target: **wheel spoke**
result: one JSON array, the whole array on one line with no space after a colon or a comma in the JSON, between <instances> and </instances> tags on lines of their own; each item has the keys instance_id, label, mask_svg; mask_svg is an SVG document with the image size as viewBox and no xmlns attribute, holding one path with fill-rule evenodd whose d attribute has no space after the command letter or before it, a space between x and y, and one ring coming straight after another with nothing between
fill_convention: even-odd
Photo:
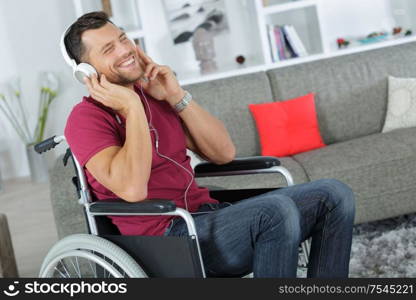
<instances>
[{"instance_id":1,"label":"wheel spoke","mask_svg":"<svg viewBox=\"0 0 416 300\"><path fill-rule=\"evenodd\" d=\"M77 267L76 269L74 262L73 264L73 259L69 258L71 264L75 272L78 276L78 278L82 277L79 275L81 274L77 272Z\"/></svg>"},{"instance_id":2,"label":"wheel spoke","mask_svg":"<svg viewBox=\"0 0 416 300\"><path fill-rule=\"evenodd\" d=\"M60 273L63 278L68 278L64 275L66 274L64 274L56 267L53 268Z\"/></svg>"},{"instance_id":3,"label":"wheel spoke","mask_svg":"<svg viewBox=\"0 0 416 300\"><path fill-rule=\"evenodd\" d=\"M75 257L77 269L78 270L79 278L81 278L81 274L80 267L78 261L78 257Z\"/></svg>"},{"instance_id":4,"label":"wheel spoke","mask_svg":"<svg viewBox=\"0 0 416 300\"><path fill-rule=\"evenodd\" d=\"M95 276L94 278L97 278L97 275L96 270L91 263L91 261L89 260L87 260L90 266L92 271Z\"/></svg>"},{"instance_id":5,"label":"wheel spoke","mask_svg":"<svg viewBox=\"0 0 416 300\"><path fill-rule=\"evenodd\" d=\"M114 268L114 261L111 260L111 264ZM109 275L108 278L110 278L111 274L109 271Z\"/></svg>"},{"instance_id":6,"label":"wheel spoke","mask_svg":"<svg viewBox=\"0 0 416 300\"><path fill-rule=\"evenodd\" d=\"M64 260L60 261L60 262L63 267L65 271L68 276L68 278L72 278L71 277L66 267L65 266L64 262L62 261Z\"/></svg>"}]
</instances>

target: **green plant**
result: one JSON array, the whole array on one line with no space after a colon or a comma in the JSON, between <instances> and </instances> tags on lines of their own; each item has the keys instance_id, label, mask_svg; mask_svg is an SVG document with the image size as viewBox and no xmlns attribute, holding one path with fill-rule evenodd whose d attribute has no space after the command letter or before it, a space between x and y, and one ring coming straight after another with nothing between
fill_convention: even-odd
<instances>
[{"instance_id":1,"label":"green plant","mask_svg":"<svg viewBox=\"0 0 416 300\"><path fill-rule=\"evenodd\" d=\"M3 113L23 142L28 146L41 142L43 138L50 106L55 98L57 97L59 83L55 74L51 72L43 72L40 77L40 94L37 120L35 129L32 133L29 127L28 122L27 115L22 103L20 84L20 79L18 78L11 82L4 84L3 89L4 93L0 93L0 111Z\"/></svg>"}]
</instances>

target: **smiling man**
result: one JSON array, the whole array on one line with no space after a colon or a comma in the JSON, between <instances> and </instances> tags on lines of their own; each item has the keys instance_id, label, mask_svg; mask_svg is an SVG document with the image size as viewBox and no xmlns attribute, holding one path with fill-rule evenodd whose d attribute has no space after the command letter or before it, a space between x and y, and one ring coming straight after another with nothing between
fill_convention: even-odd
<instances>
[{"instance_id":1,"label":"smiling man","mask_svg":"<svg viewBox=\"0 0 416 300\"><path fill-rule=\"evenodd\" d=\"M223 123L199 106L189 93L182 88L169 67L157 64L127 38L125 33L108 20L104 12L93 12L80 17L69 29L64 40L68 53L78 63L85 62L94 66L99 75L84 79L90 94L74 107L68 119L65 134L72 151L84 168L93 196L100 201L117 198L130 202L137 202L146 199L171 199L179 206L194 214L194 218L206 271L208 276L239 275L254 272L254 277L296 277L299 243L312 236L312 245L308 277L347 277L354 216L354 196L350 188L337 180L327 179L276 190L231 204L226 202L221 203L210 197L208 190L197 185L186 149L190 149L206 159L217 164L224 164L233 160L235 156L235 148ZM183 219L171 216L111 216L112 221L124 235L186 235L187 231Z\"/></svg>"}]
</instances>

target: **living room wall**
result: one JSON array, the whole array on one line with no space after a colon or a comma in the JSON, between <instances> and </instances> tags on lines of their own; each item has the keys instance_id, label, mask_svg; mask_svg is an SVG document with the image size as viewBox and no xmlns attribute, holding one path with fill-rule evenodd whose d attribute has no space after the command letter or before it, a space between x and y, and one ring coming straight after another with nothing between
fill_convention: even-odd
<instances>
[{"instance_id":1,"label":"living room wall","mask_svg":"<svg viewBox=\"0 0 416 300\"><path fill-rule=\"evenodd\" d=\"M19 0L0 1L0 54L0 63L2 70L0 76L1 82L18 75L21 79L23 101L29 115L29 123L34 126L36 119L36 114L39 92L38 74L42 71L55 71L61 79L61 91L52 109L46 135L62 133L66 118L71 108L80 98L83 93L83 89L73 81L69 70L62 59L58 45L59 38L66 25L70 23L75 17L74 9L71 1L41 0L33 1ZM12 178L30 175L24 146L5 119L0 118L0 128L5 128L0 133L0 140L4 140L7 144L7 151L0 153L0 165L3 178ZM51 154L48 159L50 165L55 155Z\"/></svg>"}]
</instances>

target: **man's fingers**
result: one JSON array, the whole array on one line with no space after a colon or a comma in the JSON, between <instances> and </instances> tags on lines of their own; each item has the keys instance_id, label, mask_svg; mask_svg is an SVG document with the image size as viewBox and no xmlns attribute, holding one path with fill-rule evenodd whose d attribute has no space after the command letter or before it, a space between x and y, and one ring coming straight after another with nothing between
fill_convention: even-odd
<instances>
[{"instance_id":1,"label":"man's fingers","mask_svg":"<svg viewBox=\"0 0 416 300\"><path fill-rule=\"evenodd\" d=\"M91 94L92 97L96 100L107 106L107 105L109 101L107 98L108 97L104 94L99 92L98 93L95 89Z\"/></svg>"},{"instance_id":2,"label":"man's fingers","mask_svg":"<svg viewBox=\"0 0 416 300\"><path fill-rule=\"evenodd\" d=\"M84 81L87 87L90 94L92 95L95 91L94 87L93 86L90 78L88 77L84 77Z\"/></svg>"},{"instance_id":3,"label":"man's fingers","mask_svg":"<svg viewBox=\"0 0 416 300\"><path fill-rule=\"evenodd\" d=\"M138 58L138 62L140 67L143 71L144 72L146 68L146 67L148 64L140 55L138 51L137 52Z\"/></svg>"},{"instance_id":4,"label":"man's fingers","mask_svg":"<svg viewBox=\"0 0 416 300\"><path fill-rule=\"evenodd\" d=\"M145 64L149 64L154 62L153 61L147 54L146 56L145 52L138 46L136 47L139 58L143 60Z\"/></svg>"},{"instance_id":5,"label":"man's fingers","mask_svg":"<svg viewBox=\"0 0 416 300\"><path fill-rule=\"evenodd\" d=\"M91 81L93 85L94 88L99 91L104 92L105 92L105 89L102 83L103 81L103 77L106 77L103 75L101 75L99 79L98 75L95 74L91 76Z\"/></svg>"},{"instance_id":6,"label":"man's fingers","mask_svg":"<svg viewBox=\"0 0 416 300\"><path fill-rule=\"evenodd\" d=\"M99 83L97 86L97 82L94 86L93 83L94 78L84 77L84 82L85 82L91 96L95 99L101 102L105 101L105 90L101 87L99 87Z\"/></svg>"},{"instance_id":7,"label":"man's fingers","mask_svg":"<svg viewBox=\"0 0 416 300\"><path fill-rule=\"evenodd\" d=\"M99 81L98 77L94 75L92 79L91 80L93 84L93 87L94 89L102 94L106 94L107 92L106 88L104 87L100 81L103 81L102 80L102 75L100 80Z\"/></svg>"},{"instance_id":8,"label":"man's fingers","mask_svg":"<svg viewBox=\"0 0 416 300\"><path fill-rule=\"evenodd\" d=\"M144 77L146 77L150 79L151 77L152 72L156 69L157 71L158 69L158 65L157 65L153 63L147 65L144 73Z\"/></svg>"},{"instance_id":9,"label":"man's fingers","mask_svg":"<svg viewBox=\"0 0 416 300\"><path fill-rule=\"evenodd\" d=\"M158 74L159 74L160 70L159 66L156 65L152 70L149 76L150 80L154 80Z\"/></svg>"},{"instance_id":10,"label":"man's fingers","mask_svg":"<svg viewBox=\"0 0 416 300\"><path fill-rule=\"evenodd\" d=\"M98 90L99 88L99 84L98 79L96 74L94 74L90 76L90 81L93 88Z\"/></svg>"},{"instance_id":11,"label":"man's fingers","mask_svg":"<svg viewBox=\"0 0 416 300\"><path fill-rule=\"evenodd\" d=\"M92 88L91 83L89 77L85 76L83 79L85 84L86 84L87 87L90 92Z\"/></svg>"},{"instance_id":12,"label":"man's fingers","mask_svg":"<svg viewBox=\"0 0 416 300\"><path fill-rule=\"evenodd\" d=\"M171 68L165 65L159 65L159 73L163 75L167 74L171 72L172 72L173 75L173 71L170 69Z\"/></svg>"},{"instance_id":13,"label":"man's fingers","mask_svg":"<svg viewBox=\"0 0 416 300\"><path fill-rule=\"evenodd\" d=\"M109 82L104 74L102 74L101 77L101 83L103 87L108 88L110 86L110 82Z\"/></svg>"}]
</instances>

